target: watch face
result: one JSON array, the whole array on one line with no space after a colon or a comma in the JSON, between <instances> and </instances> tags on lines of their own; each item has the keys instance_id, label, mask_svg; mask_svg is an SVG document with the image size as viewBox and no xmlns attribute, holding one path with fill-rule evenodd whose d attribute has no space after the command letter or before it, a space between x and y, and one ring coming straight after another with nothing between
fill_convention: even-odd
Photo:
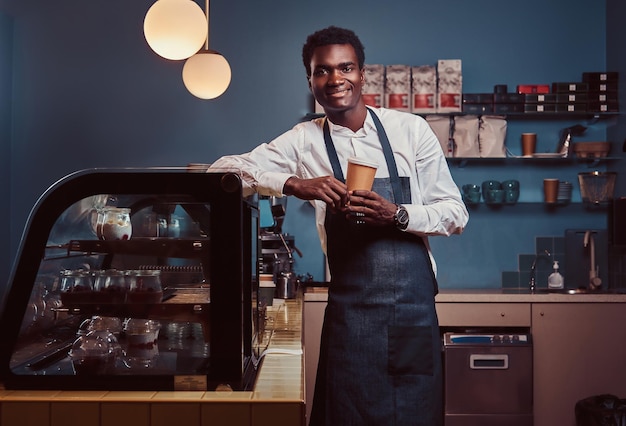
<instances>
[{"instance_id":1,"label":"watch face","mask_svg":"<svg viewBox=\"0 0 626 426\"><path fill-rule=\"evenodd\" d=\"M400 207L397 212L396 215L396 225L401 229L406 229L409 219L407 210L404 207Z\"/></svg>"}]
</instances>

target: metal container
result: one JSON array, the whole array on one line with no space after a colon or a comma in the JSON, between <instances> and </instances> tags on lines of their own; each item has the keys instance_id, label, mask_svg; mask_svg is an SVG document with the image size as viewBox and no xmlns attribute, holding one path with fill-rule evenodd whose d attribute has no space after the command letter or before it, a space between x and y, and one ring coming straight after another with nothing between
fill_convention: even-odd
<instances>
[{"instance_id":1,"label":"metal container","mask_svg":"<svg viewBox=\"0 0 626 426\"><path fill-rule=\"evenodd\" d=\"M586 204L598 205L610 202L613 198L614 187L617 173L613 172L604 172L594 171L579 173L578 176L582 201Z\"/></svg>"},{"instance_id":2,"label":"metal container","mask_svg":"<svg viewBox=\"0 0 626 426\"><path fill-rule=\"evenodd\" d=\"M295 276L293 272L281 272L277 278L276 291L276 297L280 299L292 299L296 297L297 291L297 281Z\"/></svg>"}]
</instances>

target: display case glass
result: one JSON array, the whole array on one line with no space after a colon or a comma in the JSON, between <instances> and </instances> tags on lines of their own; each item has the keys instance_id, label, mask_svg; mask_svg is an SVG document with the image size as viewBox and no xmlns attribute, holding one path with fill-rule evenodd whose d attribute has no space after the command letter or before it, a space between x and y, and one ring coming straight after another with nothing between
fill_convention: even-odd
<instances>
[{"instance_id":1,"label":"display case glass","mask_svg":"<svg viewBox=\"0 0 626 426\"><path fill-rule=\"evenodd\" d=\"M260 258L258 205L255 199L243 198L239 175L227 172L207 173L190 172L183 168L96 169L77 172L62 179L44 193L33 209L24 232L2 308L3 342L1 354L2 380L8 389L208 390L223 389L251 390L263 345L263 306L257 306L257 280Z\"/></svg>"}]
</instances>

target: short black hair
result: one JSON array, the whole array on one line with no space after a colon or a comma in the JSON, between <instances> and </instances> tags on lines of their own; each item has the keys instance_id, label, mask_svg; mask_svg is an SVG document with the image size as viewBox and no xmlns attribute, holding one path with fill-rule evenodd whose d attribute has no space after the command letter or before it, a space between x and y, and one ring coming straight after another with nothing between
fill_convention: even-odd
<instances>
[{"instance_id":1,"label":"short black hair","mask_svg":"<svg viewBox=\"0 0 626 426\"><path fill-rule=\"evenodd\" d=\"M322 46L337 44L350 44L355 50L358 60L359 69L363 69L365 61L364 47L357 35L353 31L335 26L330 26L324 29L319 30L308 36L302 51L302 58L306 71L308 77L310 77L312 72L311 67L311 61L315 48Z\"/></svg>"}]
</instances>

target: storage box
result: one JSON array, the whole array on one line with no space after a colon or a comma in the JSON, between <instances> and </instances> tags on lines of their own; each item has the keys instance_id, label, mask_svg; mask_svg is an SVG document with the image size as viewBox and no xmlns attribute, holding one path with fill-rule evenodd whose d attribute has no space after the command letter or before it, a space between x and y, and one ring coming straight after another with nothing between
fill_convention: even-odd
<instances>
[{"instance_id":1,"label":"storage box","mask_svg":"<svg viewBox=\"0 0 626 426\"><path fill-rule=\"evenodd\" d=\"M385 105L387 108L409 112L410 110L411 78L411 68L407 65L389 65L386 67L385 88Z\"/></svg>"},{"instance_id":2,"label":"storage box","mask_svg":"<svg viewBox=\"0 0 626 426\"><path fill-rule=\"evenodd\" d=\"M484 104L493 103L494 93L464 93L462 96L462 100L464 104Z\"/></svg>"},{"instance_id":3,"label":"storage box","mask_svg":"<svg viewBox=\"0 0 626 426\"><path fill-rule=\"evenodd\" d=\"M557 93L580 92L585 92L589 90L589 84L581 82L552 82L552 92Z\"/></svg>"},{"instance_id":4,"label":"storage box","mask_svg":"<svg viewBox=\"0 0 626 426\"><path fill-rule=\"evenodd\" d=\"M618 92L589 92L587 95L588 102L599 102L603 103L610 102L618 102Z\"/></svg>"},{"instance_id":5,"label":"storage box","mask_svg":"<svg viewBox=\"0 0 626 426\"><path fill-rule=\"evenodd\" d=\"M437 80L436 67L432 65L424 65L420 66L413 66L411 70L411 112L416 113L431 113L436 112Z\"/></svg>"},{"instance_id":6,"label":"storage box","mask_svg":"<svg viewBox=\"0 0 626 426\"><path fill-rule=\"evenodd\" d=\"M598 102L596 101L587 103L587 112L619 112L619 104L617 100L612 100L614 101Z\"/></svg>"},{"instance_id":7,"label":"storage box","mask_svg":"<svg viewBox=\"0 0 626 426\"><path fill-rule=\"evenodd\" d=\"M376 108L379 108L383 106L385 83L385 67L381 64L364 64L365 78L365 83L362 90L362 96L366 105Z\"/></svg>"},{"instance_id":8,"label":"storage box","mask_svg":"<svg viewBox=\"0 0 626 426\"><path fill-rule=\"evenodd\" d=\"M583 72L582 76L582 80L587 83L596 82L601 82L618 81L618 72Z\"/></svg>"},{"instance_id":9,"label":"storage box","mask_svg":"<svg viewBox=\"0 0 626 426\"><path fill-rule=\"evenodd\" d=\"M499 103L508 104L519 103L523 103L525 99L523 94L516 93L493 93L493 102L497 104Z\"/></svg>"},{"instance_id":10,"label":"storage box","mask_svg":"<svg viewBox=\"0 0 626 426\"><path fill-rule=\"evenodd\" d=\"M559 103L555 104L555 112L586 112L587 110L587 104L585 103L569 103L561 104L563 103Z\"/></svg>"},{"instance_id":11,"label":"storage box","mask_svg":"<svg viewBox=\"0 0 626 426\"><path fill-rule=\"evenodd\" d=\"M524 104L520 103L504 104L506 103L497 103L493 105L493 110L494 114L498 114L499 115L503 114L516 113L524 113Z\"/></svg>"},{"instance_id":12,"label":"storage box","mask_svg":"<svg viewBox=\"0 0 626 426\"><path fill-rule=\"evenodd\" d=\"M618 92L618 85L617 81L608 81L606 82L592 82L588 83L588 91L593 92Z\"/></svg>"},{"instance_id":13,"label":"storage box","mask_svg":"<svg viewBox=\"0 0 626 426\"><path fill-rule=\"evenodd\" d=\"M556 99L556 103L574 103L587 102L588 98L587 93L557 93L555 95Z\"/></svg>"},{"instance_id":14,"label":"storage box","mask_svg":"<svg viewBox=\"0 0 626 426\"><path fill-rule=\"evenodd\" d=\"M475 114L479 115L486 114L493 114L493 104L489 103L490 104L478 104L468 103L463 105L463 112L469 114Z\"/></svg>"},{"instance_id":15,"label":"storage box","mask_svg":"<svg viewBox=\"0 0 626 426\"><path fill-rule=\"evenodd\" d=\"M555 105L557 104L544 103L541 103L537 104L524 104L524 112L527 113L534 113L551 112L555 112Z\"/></svg>"},{"instance_id":16,"label":"storage box","mask_svg":"<svg viewBox=\"0 0 626 426\"><path fill-rule=\"evenodd\" d=\"M548 93L544 94L540 93L535 93L531 94L524 94L525 102L526 103L555 103L556 101L556 96L557 95Z\"/></svg>"},{"instance_id":17,"label":"storage box","mask_svg":"<svg viewBox=\"0 0 626 426\"><path fill-rule=\"evenodd\" d=\"M462 112L462 61L459 59L452 59L450 60L439 60L437 65L438 81L437 108L438 112Z\"/></svg>"},{"instance_id":18,"label":"storage box","mask_svg":"<svg viewBox=\"0 0 626 426\"><path fill-rule=\"evenodd\" d=\"M537 84L533 85L517 85L517 93L524 94L528 94L539 93L543 94L550 93L550 86L546 84Z\"/></svg>"}]
</instances>

